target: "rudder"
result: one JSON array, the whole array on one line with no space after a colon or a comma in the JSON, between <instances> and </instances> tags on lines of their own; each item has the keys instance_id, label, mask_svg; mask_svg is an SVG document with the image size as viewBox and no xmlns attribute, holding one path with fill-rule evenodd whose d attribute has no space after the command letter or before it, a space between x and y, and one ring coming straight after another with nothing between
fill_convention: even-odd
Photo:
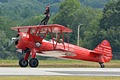
<instances>
[{"instance_id":1,"label":"rudder","mask_svg":"<svg viewBox=\"0 0 120 80\"><path fill-rule=\"evenodd\" d=\"M102 62L109 62L112 58L112 49L109 42L107 41L109 40L104 40L92 51L94 51L100 54L99 60L97 61Z\"/></svg>"}]
</instances>

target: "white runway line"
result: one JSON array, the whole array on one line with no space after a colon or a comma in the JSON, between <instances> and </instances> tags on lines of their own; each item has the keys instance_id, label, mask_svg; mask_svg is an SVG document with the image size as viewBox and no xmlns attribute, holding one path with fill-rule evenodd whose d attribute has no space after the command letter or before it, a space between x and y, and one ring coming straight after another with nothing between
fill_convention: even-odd
<instances>
[{"instance_id":1,"label":"white runway line","mask_svg":"<svg viewBox=\"0 0 120 80\"><path fill-rule=\"evenodd\" d=\"M10 67L6 68L1 67L0 70L0 76L120 76L120 68L8 68Z\"/></svg>"}]
</instances>

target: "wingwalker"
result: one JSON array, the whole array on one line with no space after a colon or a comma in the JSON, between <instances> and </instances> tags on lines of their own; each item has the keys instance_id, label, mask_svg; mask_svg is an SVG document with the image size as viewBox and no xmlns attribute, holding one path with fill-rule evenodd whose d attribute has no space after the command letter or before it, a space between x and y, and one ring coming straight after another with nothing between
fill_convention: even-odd
<instances>
[{"instance_id":1,"label":"wingwalker","mask_svg":"<svg viewBox=\"0 0 120 80\"><path fill-rule=\"evenodd\" d=\"M69 33L73 32L72 31L72 30L64 26L56 24L50 24L52 25L47 25L31 26L13 27L10 29L15 30L18 32L18 33L16 37L12 38L14 40L16 48L21 50L22 53L25 53L25 56L21 59L19 61L19 65L22 67L27 67L29 62L29 66L32 67L37 67L39 63L38 59L36 59L36 55L45 56L50 56L60 58L74 59L79 60L83 60L88 61L97 62L99 63L101 68L103 68L106 66L102 63L109 62L112 58L112 52L110 44L107 40L103 40L94 50L90 50L74 45L69 43ZM51 40L46 40L46 37L51 37ZM31 54L31 58L28 63L28 58Z\"/></svg>"}]
</instances>

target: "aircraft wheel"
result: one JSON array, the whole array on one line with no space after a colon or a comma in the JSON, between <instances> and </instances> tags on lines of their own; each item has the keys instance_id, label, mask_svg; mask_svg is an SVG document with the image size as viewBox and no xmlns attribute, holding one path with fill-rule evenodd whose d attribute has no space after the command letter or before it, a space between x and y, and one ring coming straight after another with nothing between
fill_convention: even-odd
<instances>
[{"instance_id":1,"label":"aircraft wheel","mask_svg":"<svg viewBox=\"0 0 120 80\"><path fill-rule=\"evenodd\" d=\"M105 68L105 65L103 64L102 63L101 68Z\"/></svg>"},{"instance_id":2,"label":"aircraft wheel","mask_svg":"<svg viewBox=\"0 0 120 80\"><path fill-rule=\"evenodd\" d=\"M19 60L19 66L22 67L27 67L28 65L28 60L24 60L24 58L23 58Z\"/></svg>"},{"instance_id":3,"label":"aircraft wheel","mask_svg":"<svg viewBox=\"0 0 120 80\"><path fill-rule=\"evenodd\" d=\"M30 67L34 67L34 68L38 66L39 63L37 59L35 58L31 58L33 59L30 59L29 63Z\"/></svg>"},{"instance_id":4,"label":"aircraft wheel","mask_svg":"<svg viewBox=\"0 0 120 80\"><path fill-rule=\"evenodd\" d=\"M103 63L99 63L101 67L101 68L105 68L105 65Z\"/></svg>"}]
</instances>

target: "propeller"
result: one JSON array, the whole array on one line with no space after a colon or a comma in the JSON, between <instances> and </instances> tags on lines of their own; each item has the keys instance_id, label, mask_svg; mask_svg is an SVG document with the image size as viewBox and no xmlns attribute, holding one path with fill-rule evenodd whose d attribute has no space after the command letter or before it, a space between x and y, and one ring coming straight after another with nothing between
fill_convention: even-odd
<instances>
[{"instance_id":1,"label":"propeller","mask_svg":"<svg viewBox=\"0 0 120 80\"><path fill-rule=\"evenodd\" d=\"M12 37L8 44L8 46L11 46L14 42L15 44L16 45L17 45L20 38L19 33L16 37Z\"/></svg>"}]
</instances>

